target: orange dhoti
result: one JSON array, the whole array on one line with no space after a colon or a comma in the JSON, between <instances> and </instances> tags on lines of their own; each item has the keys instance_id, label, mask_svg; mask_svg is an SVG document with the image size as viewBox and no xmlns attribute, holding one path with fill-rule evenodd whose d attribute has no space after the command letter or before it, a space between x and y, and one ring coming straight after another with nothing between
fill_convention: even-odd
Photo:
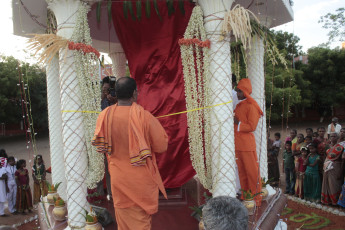
<instances>
[{"instance_id":1,"label":"orange dhoti","mask_svg":"<svg viewBox=\"0 0 345 230\"><path fill-rule=\"evenodd\" d=\"M147 214L145 210L137 206L132 206L134 207L126 208L115 208L115 213L117 225L117 229L120 230L151 230L152 216L152 215Z\"/></svg>"},{"instance_id":2,"label":"orange dhoti","mask_svg":"<svg viewBox=\"0 0 345 230\"><path fill-rule=\"evenodd\" d=\"M236 156L236 162L238 167L240 183L243 190L250 190L253 194L257 193L261 191L261 183L260 179L259 166L257 158L257 155L255 151L240 151L236 150L235 152Z\"/></svg>"}]
</instances>

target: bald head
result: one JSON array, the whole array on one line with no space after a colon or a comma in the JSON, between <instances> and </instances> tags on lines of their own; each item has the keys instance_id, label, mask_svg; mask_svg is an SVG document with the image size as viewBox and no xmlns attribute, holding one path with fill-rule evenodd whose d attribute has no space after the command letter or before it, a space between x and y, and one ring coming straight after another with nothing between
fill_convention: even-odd
<instances>
[{"instance_id":1,"label":"bald head","mask_svg":"<svg viewBox=\"0 0 345 230\"><path fill-rule=\"evenodd\" d=\"M118 99L129 99L133 97L133 94L137 87L136 83L134 79L129 77L122 77L118 79L115 86L115 90L117 98Z\"/></svg>"}]
</instances>

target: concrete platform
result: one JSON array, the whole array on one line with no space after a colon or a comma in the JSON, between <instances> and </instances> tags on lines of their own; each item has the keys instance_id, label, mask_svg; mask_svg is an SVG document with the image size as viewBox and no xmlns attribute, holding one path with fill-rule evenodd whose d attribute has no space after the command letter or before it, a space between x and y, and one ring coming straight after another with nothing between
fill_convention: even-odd
<instances>
[{"instance_id":1,"label":"concrete platform","mask_svg":"<svg viewBox=\"0 0 345 230\"><path fill-rule=\"evenodd\" d=\"M193 211L189 207L198 206L205 202L204 195L206 191L196 180L193 179L180 188L168 189L168 201L160 197L159 204L159 211L152 217L152 230L198 230L198 221L191 215ZM271 196L265 201L263 201L261 207L257 208L254 215L250 216L249 221L249 229L258 229L273 230L277 223L280 215L286 204L287 199L280 189L276 189L276 194ZM53 207L48 205L47 203L43 204L39 205L38 213L40 222L40 226L42 230L60 230L67 227L67 221L55 221L51 214ZM115 220L115 212L112 202L105 201L98 206L106 208ZM104 230L116 230L117 228L115 221L107 226L104 226Z\"/></svg>"}]
</instances>

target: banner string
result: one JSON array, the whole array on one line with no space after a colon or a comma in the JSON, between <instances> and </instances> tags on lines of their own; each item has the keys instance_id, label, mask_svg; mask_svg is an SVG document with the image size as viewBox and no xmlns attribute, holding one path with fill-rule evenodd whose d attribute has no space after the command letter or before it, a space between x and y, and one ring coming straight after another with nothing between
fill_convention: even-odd
<instances>
[{"instance_id":1,"label":"banner string","mask_svg":"<svg viewBox=\"0 0 345 230\"><path fill-rule=\"evenodd\" d=\"M230 101L213 105L209 106L201 107L202 108L197 108L189 110L179 112L168 114L166 115L158 116L155 118L161 118L171 116L187 113L201 110L206 109L213 108L219 106L225 105L231 103L232 101L231 99ZM62 113L102 113L98 111L92 111L74 110L63 110Z\"/></svg>"}]
</instances>

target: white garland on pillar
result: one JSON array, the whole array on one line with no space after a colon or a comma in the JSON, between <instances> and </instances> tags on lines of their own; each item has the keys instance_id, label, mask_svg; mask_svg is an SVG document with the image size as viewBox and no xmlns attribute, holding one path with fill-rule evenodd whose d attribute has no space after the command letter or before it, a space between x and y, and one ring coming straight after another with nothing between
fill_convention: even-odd
<instances>
[{"instance_id":1,"label":"white garland on pillar","mask_svg":"<svg viewBox=\"0 0 345 230\"><path fill-rule=\"evenodd\" d=\"M68 224L70 229L85 227L85 220L82 214L86 208L88 211L88 204L86 198L87 195L86 178L88 167L88 162L85 136L85 132L82 113L76 112L62 112L62 132L64 147L65 173L67 181ZM77 75L75 71L75 65L73 51L61 51L59 60L60 66L61 108L64 111L78 111L82 110L81 103L82 98L80 88L78 85ZM79 7L83 4L78 0L57 0L53 1L49 0L49 7L54 13L57 20L57 24L61 26L58 29L57 35L70 39L74 29L77 14Z\"/></svg>"},{"instance_id":2,"label":"white garland on pillar","mask_svg":"<svg viewBox=\"0 0 345 230\"><path fill-rule=\"evenodd\" d=\"M184 38L179 40L183 69L185 85L186 104L186 108L190 111L187 115L188 133L190 158L193 166L202 185L207 189L212 190L212 158L211 143L210 114L209 109L197 109L209 106L209 74L209 40L206 40L206 33L203 24L203 13L200 6L195 6L184 34Z\"/></svg>"},{"instance_id":3,"label":"white garland on pillar","mask_svg":"<svg viewBox=\"0 0 345 230\"><path fill-rule=\"evenodd\" d=\"M126 63L127 61L125 53L123 51L121 52L113 52L109 54L109 58L110 57L112 61L112 66L113 74L118 80L118 78L126 76Z\"/></svg>"},{"instance_id":4,"label":"white garland on pillar","mask_svg":"<svg viewBox=\"0 0 345 230\"><path fill-rule=\"evenodd\" d=\"M66 192L66 182L65 173L63 140L62 139L62 122L61 109L59 79L59 60L57 56L55 56L50 63L46 66L47 86L48 112L49 128L50 153L51 163L52 179L52 183L55 184L61 182L61 184L58 189L58 192L61 198L65 200L67 199Z\"/></svg>"},{"instance_id":5,"label":"white garland on pillar","mask_svg":"<svg viewBox=\"0 0 345 230\"><path fill-rule=\"evenodd\" d=\"M231 8L233 0L198 0L204 12L204 20L207 37L211 42L210 51L210 66L209 70L210 82L210 105L225 103L232 100L231 64L230 49L230 43L228 37L222 41L218 41L221 34L221 23L226 11ZM215 107L211 109L211 116L210 120L211 130L212 172L213 183L212 188L213 196L228 195L233 197L236 195L235 186L235 155L234 134L233 111L232 104L227 104Z\"/></svg>"},{"instance_id":6,"label":"white garland on pillar","mask_svg":"<svg viewBox=\"0 0 345 230\"><path fill-rule=\"evenodd\" d=\"M264 114L259 120L257 127L254 133L255 137L256 146L256 150L259 162L260 169L260 173L261 177L268 179L267 156L267 135L266 118L265 95L265 86L264 63L264 47L263 40L256 34L251 41L251 49L247 49L247 72L248 76L251 81L252 85L252 93L251 95L257 102Z\"/></svg>"},{"instance_id":7,"label":"white garland on pillar","mask_svg":"<svg viewBox=\"0 0 345 230\"><path fill-rule=\"evenodd\" d=\"M77 51L73 51L76 65L75 65L77 77L81 95L81 105L82 111L101 111L100 104L101 106L101 94L99 80L99 69L98 58L94 52L85 53L75 50ZM104 176L104 171L105 167L104 162L104 155L97 152L95 147L91 145L91 142L96 125L98 113L90 112L82 112L85 132L85 137L88 156L88 171L86 179L86 183L89 188L95 188L98 182L102 180ZM90 34L90 31L87 20L87 14L89 7L83 4L79 8L74 31L71 40L76 43L82 43L86 45L91 45L92 41Z\"/></svg>"}]
</instances>

